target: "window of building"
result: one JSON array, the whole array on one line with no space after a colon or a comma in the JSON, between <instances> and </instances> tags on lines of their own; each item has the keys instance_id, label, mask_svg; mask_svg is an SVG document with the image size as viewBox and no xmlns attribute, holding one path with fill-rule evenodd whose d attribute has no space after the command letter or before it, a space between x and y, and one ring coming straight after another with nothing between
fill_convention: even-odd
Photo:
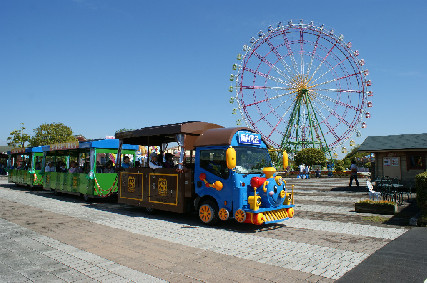
<instances>
[{"instance_id":1,"label":"window of building","mask_svg":"<svg viewBox=\"0 0 427 283\"><path fill-rule=\"evenodd\" d=\"M425 158L425 154L415 153L414 154L410 153L407 157L407 165L408 170L424 170L426 169Z\"/></svg>"}]
</instances>

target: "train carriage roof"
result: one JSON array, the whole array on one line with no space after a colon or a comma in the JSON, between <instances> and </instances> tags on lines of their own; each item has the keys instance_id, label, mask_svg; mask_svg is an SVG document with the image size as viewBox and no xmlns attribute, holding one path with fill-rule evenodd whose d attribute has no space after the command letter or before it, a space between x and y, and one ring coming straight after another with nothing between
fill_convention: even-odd
<instances>
[{"instance_id":1,"label":"train carriage roof","mask_svg":"<svg viewBox=\"0 0 427 283\"><path fill-rule=\"evenodd\" d=\"M176 134L185 134L184 146L187 150L193 148L195 140L204 132L209 129L220 128L224 128L221 126L216 124L197 121L189 121L180 123L163 125L157 126L147 127L132 131L120 132L116 133L115 137L123 141L123 143L143 145L148 146L160 145L164 143L176 142Z\"/></svg>"},{"instance_id":2,"label":"train carriage roof","mask_svg":"<svg viewBox=\"0 0 427 283\"><path fill-rule=\"evenodd\" d=\"M235 127L231 128L224 128L210 129L206 131L201 135L197 139L193 145L197 147L204 146L212 146L227 145L231 145L234 135L239 131L247 131L255 133L255 131L251 129L244 127ZM261 137L261 138L267 146L266 141Z\"/></svg>"},{"instance_id":3,"label":"train carriage roof","mask_svg":"<svg viewBox=\"0 0 427 283\"><path fill-rule=\"evenodd\" d=\"M25 148L25 153L30 153L35 152L39 153L43 152L42 147L43 146L40 146L36 147L31 147Z\"/></svg>"}]
</instances>

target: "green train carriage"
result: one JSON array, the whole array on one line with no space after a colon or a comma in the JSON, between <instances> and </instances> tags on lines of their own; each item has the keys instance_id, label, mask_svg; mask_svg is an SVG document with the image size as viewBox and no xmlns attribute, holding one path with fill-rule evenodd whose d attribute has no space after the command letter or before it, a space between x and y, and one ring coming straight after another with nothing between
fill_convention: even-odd
<instances>
[{"instance_id":1,"label":"green train carriage","mask_svg":"<svg viewBox=\"0 0 427 283\"><path fill-rule=\"evenodd\" d=\"M43 184L42 176L41 174L43 154L42 148L40 145L39 147L17 148L13 149L8 152L8 162L7 166L8 176L8 181L15 184L24 186L35 187L41 187Z\"/></svg>"},{"instance_id":2,"label":"green train carriage","mask_svg":"<svg viewBox=\"0 0 427 283\"><path fill-rule=\"evenodd\" d=\"M107 139L84 142L74 142L58 144L43 147L44 156L42 173L43 177L43 188L46 190L51 190L57 193L62 193L80 195L86 199L98 197L107 197L113 194L117 193L118 183L117 173L115 171L115 166L118 151L119 141L114 139ZM121 158L128 155L132 161L135 162L135 156L138 146L124 145L121 154Z\"/></svg>"}]
</instances>

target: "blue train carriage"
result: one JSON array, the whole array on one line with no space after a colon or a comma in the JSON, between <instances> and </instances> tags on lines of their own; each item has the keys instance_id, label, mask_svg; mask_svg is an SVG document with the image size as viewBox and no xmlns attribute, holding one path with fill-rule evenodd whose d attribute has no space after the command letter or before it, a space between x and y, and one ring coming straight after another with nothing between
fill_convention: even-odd
<instances>
[{"instance_id":1,"label":"blue train carriage","mask_svg":"<svg viewBox=\"0 0 427 283\"><path fill-rule=\"evenodd\" d=\"M130 205L181 213L192 211L197 211L201 221L209 225L213 224L220 220L226 221L230 218L234 218L239 222L258 224L280 222L293 216L293 194L286 191L285 182L281 177L275 175L275 170L272 166L266 143L262 140L260 135L247 128L224 128L219 125L202 122L184 122L175 124L148 127L133 131L116 133L116 137L122 142L137 144L148 147L157 146L161 149L166 149L168 144L178 144L180 148L180 159L178 165L174 168L150 168L147 163L144 167L120 169L119 180L119 193L118 202ZM163 152L159 154L161 160ZM148 156L154 154L149 152Z\"/></svg>"},{"instance_id":2,"label":"blue train carriage","mask_svg":"<svg viewBox=\"0 0 427 283\"><path fill-rule=\"evenodd\" d=\"M26 148L15 148L8 152L8 161L7 165L8 175L8 181L15 184L20 185L32 187L41 187L43 183L41 174L42 160L43 156L42 147L30 147Z\"/></svg>"},{"instance_id":3,"label":"blue train carriage","mask_svg":"<svg viewBox=\"0 0 427 283\"><path fill-rule=\"evenodd\" d=\"M286 188L286 182L280 176L276 176L276 170L272 165L267 146L260 135L247 128L218 128L205 131L196 141L194 181L196 185L195 192L197 196L196 201L200 219L206 224L215 223L218 219L226 221L230 217L241 223L251 223L257 225L280 222L294 216L294 208L293 192L289 192ZM286 152L283 159L287 159Z\"/></svg>"},{"instance_id":4,"label":"blue train carriage","mask_svg":"<svg viewBox=\"0 0 427 283\"><path fill-rule=\"evenodd\" d=\"M97 197L106 197L117 193L118 183L116 168L116 163L119 144L119 141L114 139L108 139L104 140L99 140L83 142L72 142L56 144L43 147L44 154L43 165L43 187L47 190L52 190L58 193L74 194L83 196L85 200ZM131 160L135 161L135 153L138 147L130 145L123 145L122 156L128 156Z\"/></svg>"}]
</instances>

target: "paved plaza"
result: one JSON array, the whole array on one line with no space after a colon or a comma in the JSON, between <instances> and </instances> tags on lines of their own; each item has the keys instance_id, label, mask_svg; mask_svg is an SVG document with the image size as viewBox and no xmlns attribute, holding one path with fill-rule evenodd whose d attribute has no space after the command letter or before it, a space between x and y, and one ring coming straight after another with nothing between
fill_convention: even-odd
<instances>
[{"instance_id":1,"label":"paved plaza","mask_svg":"<svg viewBox=\"0 0 427 283\"><path fill-rule=\"evenodd\" d=\"M7 183L5 179L0 179L0 282L220 282L331 282L349 275L351 271L391 242L407 233L410 227L405 225L388 225L371 219L378 219L378 215L354 213L354 202L367 197L367 192L347 188L348 180L323 178L306 180L288 179L287 189L294 185L296 212L295 218L275 225L256 226L229 221L213 228L200 225L196 215L183 215L160 212L148 214L141 209L117 204L103 200L86 203L74 196L56 196L51 192L40 190L34 191ZM383 221L389 219L392 224L392 216L381 216ZM427 261L420 253L421 260Z\"/></svg>"}]
</instances>

